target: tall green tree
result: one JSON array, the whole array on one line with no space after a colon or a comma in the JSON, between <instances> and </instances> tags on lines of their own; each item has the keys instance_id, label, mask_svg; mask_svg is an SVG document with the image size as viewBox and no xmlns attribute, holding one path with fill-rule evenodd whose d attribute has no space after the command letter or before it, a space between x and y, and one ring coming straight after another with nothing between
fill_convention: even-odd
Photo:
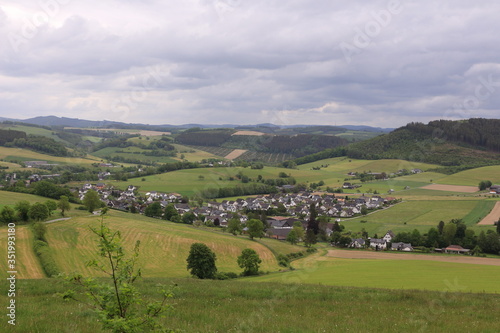
<instances>
[{"instance_id":1,"label":"tall green tree","mask_svg":"<svg viewBox=\"0 0 500 333\"><path fill-rule=\"evenodd\" d=\"M164 218L165 219L171 221L176 221L180 218L179 214L175 208L174 204L170 203L165 207Z\"/></svg>"},{"instance_id":2,"label":"tall green tree","mask_svg":"<svg viewBox=\"0 0 500 333\"><path fill-rule=\"evenodd\" d=\"M262 262L259 256L255 250L246 248L242 251L241 255L237 258L237 262L240 268L244 268L243 274L244 276L253 275L257 275L258 273L260 263Z\"/></svg>"},{"instance_id":3,"label":"tall green tree","mask_svg":"<svg viewBox=\"0 0 500 333\"><path fill-rule=\"evenodd\" d=\"M62 295L64 299L71 299L86 304L98 313L100 322L104 329L110 330L115 333L148 332L167 332L156 320L171 306L166 303L169 298L173 296L171 291L163 289L161 293L161 300L150 302L140 295L134 284L141 277L141 271L135 267L139 256L139 240L135 245L131 256L127 256L123 247L120 232L110 230L108 226L104 224L104 215L108 209L103 209L100 227L91 227L91 231L98 237L98 253L101 260L92 260L86 264L104 274L108 279L85 278L79 274L66 277L78 290L69 289Z\"/></svg>"},{"instance_id":4,"label":"tall green tree","mask_svg":"<svg viewBox=\"0 0 500 333\"><path fill-rule=\"evenodd\" d=\"M255 219L251 219L246 222L246 225L248 229L248 233L251 239L257 238L257 237L261 238L263 236L264 226L261 220Z\"/></svg>"},{"instance_id":5,"label":"tall green tree","mask_svg":"<svg viewBox=\"0 0 500 333\"><path fill-rule=\"evenodd\" d=\"M163 210L160 203L158 202L153 202L153 203L147 206L144 212L145 215L149 217L153 217L160 218L162 215L163 214Z\"/></svg>"},{"instance_id":6,"label":"tall green tree","mask_svg":"<svg viewBox=\"0 0 500 333\"><path fill-rule=\"evenodd\" d=\"M286 238L286 241L290 242L293 245L297 244L298 240L297 231L296 233L295 229L292 229L288 234Z\"/></svg>"},{"instance_id":7,"label":"tall green tree","mask_svg":"<svg viewBox=\"0 0 500 333\"><path fill-rule=\"evenodd\" d=\"M46 206L49 212L49 216L52 215L52 212L57 209L57 203L55 201L51 200L47 200L45 203Z\"/></svg>"},{"instance_id":8,"label":"tall green tree","mask_svg":"<svg viewBox=\"0 0 500 333\"><path fill-rule=\"evenodd\" d=\"M206 245L202 243L192 243L189 254L187 260L187 269L190 270L191 275L195 276L201 279L213 279L217 271L216 264L216 254Z\"/></svg>"},{"instance_id":9,"label":"tall green tree","mask_svg":"<svg viewBox=\"0 0 500 333\"><path fill-rule=\"evenodd\" d=\"M312 229L307 229L305 237L304 242L307 247L309 247L317 243L317 236Z\"/></svg>"},{"instance_id":10,"label":"tall green tree","mask_svg":"<svg viewBox=\"0 0 500 333\"><path fill-rule=\"evenodd\" d=\"M64 216L65 216L65 212L71 209L71 206L69 202L69 198L67 196L63 195L62 195L57 203L57 206L60 210L61 208L61 215Z\"/></svg>"},{"instance_id":11,"label":"tall green tree","mask_svg":"<svg viewBox=\"0 0 500 333\"><path fill-rule=\"evenodd\" d=\"M22 221L28 221L29 219L29 212L31 204L27 201L25 200L24 200L17 202L15 205L15 210L16 210L19 217Z\"/></svg>"},{"instance_id":12,"label":"tall green tree","mask_svg":"<svg viewBox=\"0 0 500 333\"><path fill-rule=\"evenodd\" d=\"M317 219L317 213L316 208L314 203L311 203L309 209L309 213L310 215L307 226L307 231L312 230L315 235L317 235L319 232L319 222ZM306 236L307 238L307 234L306 232Z\"/></svg>"},{"instance_id":13,"label":"tall green tree","mask_svg":"<svg viewBox=\"0 0 500 333\"><path fill-rule=\"evenodd\" d=\"M91 213L98 208L101 207L101 202L99 196L97 192L93 190L88 190L83 199L83 204L87 209Z\"/></svg>"},{"instance_id":14,"label":"tall green tree","mask_svg":"<svg viewBox=\"0 0 500 333\"><path fill-rule=\"evenodd\" d=\"M228 232L232 233L234 235L241 234L242 230L243 230L241 222L239 218L230 218L228 222Z\"/></svg>"},{"instance_id":15,"label":"tall green tree","mask_svg":"<svg viewBox=\"0 0 500 333\"><path fill-rule=\"evenodd\" d=\"M448 223L444 226L443 231L443 238L447 246L452 244L453 241L455 237L457 229L457 225L453 223Z\"/></svg>"},{"instance_id":16,"label":"tall green tree","mask_svg":"<svg viewBox=\"0 0 500 333\"><path fill-rule=\"evenodd\" d=\"M39 221L47 219L49 215L49 211L46 205L38 202L37 202L32 205L31 206L28 212L28 215L32 220Z\"/></svg>"},{"instance_id":17,"label":"tall green tree","mask_svg":"<svg viewBox=\"0 0 500 333\"><path fill-rule=\"evenodd\" d=\"M8 206L4 206L0 212L0 220L5 223L7 224L13 222L14 222L17 220L15 211L14 210L14 209Z\"/></svg>"}]
</instances>

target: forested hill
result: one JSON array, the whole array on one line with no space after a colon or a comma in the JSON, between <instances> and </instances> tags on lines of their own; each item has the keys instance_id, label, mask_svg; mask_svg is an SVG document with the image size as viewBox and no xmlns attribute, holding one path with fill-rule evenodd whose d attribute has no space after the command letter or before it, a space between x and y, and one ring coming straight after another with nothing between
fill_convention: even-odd
<instances>
[{"instance_id":1,"label":"forested hill","mask_svg":"<svg viewBox=\"0 0 500 333\"><path fill-rule=\"evenodd\" d=\"M393 158L425 162L451 166L486 164L500 164L500 119L488 119L476 118L463 121L451 121L443 120L433 121L427 124L417 123L411 123L388 134L379 136L369 140L352 144L346 148L346 154L353 158L372 159Z\"/></svg>"}]
</instances>

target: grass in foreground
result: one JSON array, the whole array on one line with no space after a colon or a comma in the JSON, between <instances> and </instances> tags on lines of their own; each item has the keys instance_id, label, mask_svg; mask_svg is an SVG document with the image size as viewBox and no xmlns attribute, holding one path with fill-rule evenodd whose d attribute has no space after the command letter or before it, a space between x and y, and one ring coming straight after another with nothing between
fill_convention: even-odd
<instances>
[{"instance_id":1,"label":"grass in foreground","mask_svg":"<svg viewBox=\"0 0 500 333\"><path fill-rule=\"evenodd\" d=\"M191 279L174 279L156 278L139 281L139 290L149 298L156 297L156 283L178 283L176 296L171 302L175 308L163 320L164 326L183 332L357 332L371 330L390 332L447 332L459 330L466 332L498 332L498 309L500 305L500 299L497 295L401 290L368 289L309 285L289 285L277 283L252 283L252 278L230 281L207 281ZM51 332L94 333L102 331L94 313L80 304L64 301L54 294L66 290L60 280L18 280L17 313L17 323L16 328L18 332ZM5 288L2 288L0 299L3 305L7 302Z\"/></svg>"}]
</instances>

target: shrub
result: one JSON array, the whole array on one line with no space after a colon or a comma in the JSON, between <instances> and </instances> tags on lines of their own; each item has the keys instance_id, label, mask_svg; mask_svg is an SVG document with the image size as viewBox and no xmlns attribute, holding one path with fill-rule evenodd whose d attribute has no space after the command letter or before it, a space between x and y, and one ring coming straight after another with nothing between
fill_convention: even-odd
<instances>
[{"instance_id":1,"label":"shrub","mask_svg":"<svg viewBox=\"0 0 500 333\"><path fill-rule=\"evenodd\" d=\"M36 240L33 247L36 255L38 256L41 265L44 271L48 277L52 277L59 274L59 270L54 259L53 258L49 248L47 242L40 240Z\"/></svg>"}]
</instances>

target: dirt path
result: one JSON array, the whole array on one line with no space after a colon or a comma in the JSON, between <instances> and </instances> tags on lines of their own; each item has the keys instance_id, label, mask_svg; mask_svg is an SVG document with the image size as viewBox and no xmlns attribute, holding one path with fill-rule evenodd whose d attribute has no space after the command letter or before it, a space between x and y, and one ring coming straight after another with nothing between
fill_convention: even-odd
<instances>
[{"instance_id":1,"label":"dirt path","mask_svg":"<svg viewBox=\"0 0 500 333\"><path fill-rule=\"evenodd\" d=\"M500 266L500 259L486 258L482 258L459 255L454 256L442 255L408 254L410 253L393 253L369 251L357 251L335 250L329 250L327 256L327 257L331 257L347 259L379 259L402 260L423 260L444 262L457 263L472 264L487 265Z\"/></svg>"},{"instance_id":2,"label":"dirt path","mask_svg":"<svg viewBox=\"0 0 500 333\"><path fill-rule=\"evenodd\" d=\"M474 186L463 186L451 185L433 184L432 184L421 187L421 189L435 190L446 191L455 192L474 193L478 191L478 188Z\"/></svg>"},{"instance_id":3,"label":"dirt path","mask_svg":"<svg viewBox=\"0 0 500 333\"><path fill-rule=\"evenodd\" d=\"M496 222L499 220L500 216L500 202L497 202L492 210L483 220L478 223L478 225L494 225L494 222Z\"/></svg>"},{"instance_id":4,"label":"dirt path","mask_svg":"<svg viewBox=\"0 0 500 333\"><path fill-rule=\"evenodd\" d=\"M232 151L232 152L225 156L226 160L227 159L233 160L240 156L246 152L248 150L236 149Z\"/></svg>"},{"instance_id":5,"label":"dirt path","mask_svg":"<svg viewBox=\"0 0 500 333\"><path fill-rule=\"evenodd\" d=\"M48 221L44 222L46 224L52 223L60 221L63 221L71 219L71 217L66 217L68 218L61 218Z\"/></svg>"}]
</instances>

